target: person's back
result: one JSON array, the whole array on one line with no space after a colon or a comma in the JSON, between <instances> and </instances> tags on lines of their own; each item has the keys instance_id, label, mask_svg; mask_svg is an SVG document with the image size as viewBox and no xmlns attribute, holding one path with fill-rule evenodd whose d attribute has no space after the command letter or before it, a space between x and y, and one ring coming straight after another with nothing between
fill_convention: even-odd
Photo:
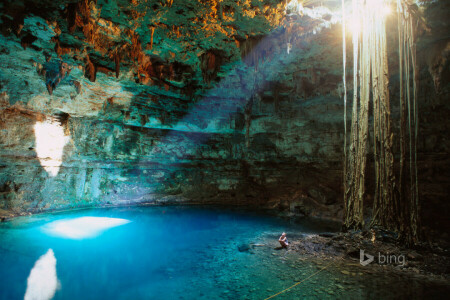
<instances>
[{"instance_id":1,"label":"person's back","mask_svg":"<svg viewBox=\"0 0 450 300\"><path fill-rule=\"evenodd\" d=\"M284 248L288 248L286 247L290 244L289 243L285 232L283 232L279 239L280 245Z\"/></svg>"}]
</instances>

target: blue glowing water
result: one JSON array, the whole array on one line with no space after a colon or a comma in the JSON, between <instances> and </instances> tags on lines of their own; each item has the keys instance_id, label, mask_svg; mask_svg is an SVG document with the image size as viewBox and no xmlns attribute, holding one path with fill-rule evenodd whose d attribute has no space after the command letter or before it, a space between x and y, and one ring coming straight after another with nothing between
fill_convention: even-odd
<instances>
[{"instance_id":1,"label":"blue glowing water","mask_svg":"<svg viewBox=\"0 0 450 300\"><path fill-rule=\"evenodd\" d=\"M301 232L308 233L333 230L327 224L294 222L268 215L211 208L187 207L133 207L121 208L83 210L18 218L0 225L0 299L23 299L27 286L27 279L36 261L51 248L55 254L57 275L60 285L53 299L263 299L305 278L320 269L320 265L302 257L294 251L276 250L278 235L285 230L292 240ZM354 299L373 298L384 299L403 297L417 298L424 294L428 288L426 284L411 278L373 275L360 276L357 270L351 270L350 275L344 275L338 267L328 269L301 285L281 295L276 299L290 299L307 298L311 299L336 298ZM85 238L49 234L47 229L52 222L87 217L93 217L126 219L131 222L104 230L95 235L89 235ZM393 284L396 292L392 293Z\"/></svg>"}]
</instances>

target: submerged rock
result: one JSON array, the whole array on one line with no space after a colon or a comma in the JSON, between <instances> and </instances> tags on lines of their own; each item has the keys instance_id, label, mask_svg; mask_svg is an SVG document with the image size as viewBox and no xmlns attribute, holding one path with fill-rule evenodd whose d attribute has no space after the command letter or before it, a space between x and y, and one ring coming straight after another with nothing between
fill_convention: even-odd
<instances>
[{"instance_id":1,"label":"submerged rock","mask_svg":"<svg viewBox=\"0 0 450 300\"><path fill-rule=\"evenodd\" d=\"M251 250L251 246L248 244L242 244L238 246L238 248L239 252L249 252Z\"/></svg>"}]
</instances>

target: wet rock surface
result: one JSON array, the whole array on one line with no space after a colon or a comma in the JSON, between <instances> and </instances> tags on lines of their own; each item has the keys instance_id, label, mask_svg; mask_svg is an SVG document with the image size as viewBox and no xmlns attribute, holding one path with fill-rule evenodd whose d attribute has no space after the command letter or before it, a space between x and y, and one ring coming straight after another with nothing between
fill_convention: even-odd
<instances>
[{"instance_id":1,"label":"wet rock surface","mask_svg":"<svg viewBox=\"0 0 450 300\"><path fill-rule=\"evenodd\" d=\"M247 251L240 251L238 246L224 251L234 251L246 256L249 263L244 266L233 264L226 265L240 275L249 264L256 267L251 276L253 283L260 282L261 286L248 287L245 283L248 277L236 275L240 280L227 279L226 271L219 273L217 279L226 279L226 290L223 297L240 297L246 299L256 299L258 295L271 296L283 292L278 296L284 299L307 297L326 299L344 298L349 299L395 299L408 297L417 298L442 298L450 289L448 251L441 252L445 245L421 245L415 249L405 248L399 244L381 241L381 234L376 233L380 240L371 241L371 233L358 232L344 233L329 232L319 233L311 233L288 231L287 234L291 244L287 250L279 247L277 233L266 232L246 245ZM374 256L374 261L364 266L360 264L360 249ZM405 260L398 261L394 261L393 256L397 258L403 256ZM383 261L383 256L390 257L389 262ZM382 261L378 261L379 253Z\"/></svg>"},{"instance_id":2,"label":"wet rock surface","mask_svg":"<svg viewBox=\"0 0 450 300\"><path fill-rule=\"evenodd\" d=\"M440 243L422 243L412 248L404 247L401 243L397 241L395 233L387 233L383 231L373 231L371 232L324 233L308 235L292 241L289 250L298 253L304 257L311 258L325 259L330 262L334 261L338 265L345 265L353 262L360 263L369 259L369 263L361 269L365 272L375 272L380 268L386 268L393 272L401 271L410 274L418 274L439 280L444 280L448 281L450 277L450 254L448 250L449 245L447 240ZM343 274L349 275L348 271L342 270ZM372 256L373 260L370 260L367 254Z\"/></svg>"}]
</instances>

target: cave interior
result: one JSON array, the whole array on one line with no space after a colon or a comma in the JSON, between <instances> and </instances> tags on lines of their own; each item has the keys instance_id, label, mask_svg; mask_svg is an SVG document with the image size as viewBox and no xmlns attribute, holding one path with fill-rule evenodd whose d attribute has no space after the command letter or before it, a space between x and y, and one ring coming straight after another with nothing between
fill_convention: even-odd
<instances>
[{"instance_id":1,"label":"cave interior","mask_svg":"<svg viewBox=\"0 0 450 300\"><path fill-rule=\"evenodd\" d=\"M0 3L0 221L0 253L8 260L24 260L24 265L6 280L15 264L7 261L0 269L0 299L79 299L93 288L86 283L67 287L78 279L59 269L71 251L55 241L93 242L117 229L116 240L128 236L120 231L143 223L130 234L138 244L145 234L172 244L171 235L194 248L209 241L196 231L217 229L231 243L222 246L235 254L211 261L213 267L207 278L196 266L181 267L202 257L202 249L183 258L176 250L149 249L167 263L181 266L159 269L144 260L142 265L165 278L152 279L122 267L130 282L97 272L93 281L100 289L91 293L92 298L129 299L180 299L221 299L312 298L385 299L441 297L450 291L450 206L449 105L450 77L450 2L441 0L127 0L5 0ZM264 268L261 261L282 264L291 259L305 261L302 272L278 266ZM90 251L102 253L102 244L67 244L86 258ZM248 260L259 273L246 273L226 260ZM306 281L307 289L301 290L295 285L316 272L323 277L323 284ZM138 264L136 259L123 257L102 270L122 268L118 262ZM378 255L369 267L364 264L364 250ZM76 274L78 265L96 264L88 258L70 266ZM228 273L237 272L248 274L237 282ZM289 247L278 240L283 230L287 233ZM400 286L396 294L385 292L392 283ZM47 275L40 275L37 266L47 266ZM117 248L145 256L139 249ZM385 282L382 270L394 275ZM117 282L117 290L112 289L106 281ZM170 232L167 237L153 227ZM329 274L338 274L332 284ZM221 268L228 272L226 276L217 271ZM349 285L359 292L352 294Z\"/></svg>"}]
</instances>

